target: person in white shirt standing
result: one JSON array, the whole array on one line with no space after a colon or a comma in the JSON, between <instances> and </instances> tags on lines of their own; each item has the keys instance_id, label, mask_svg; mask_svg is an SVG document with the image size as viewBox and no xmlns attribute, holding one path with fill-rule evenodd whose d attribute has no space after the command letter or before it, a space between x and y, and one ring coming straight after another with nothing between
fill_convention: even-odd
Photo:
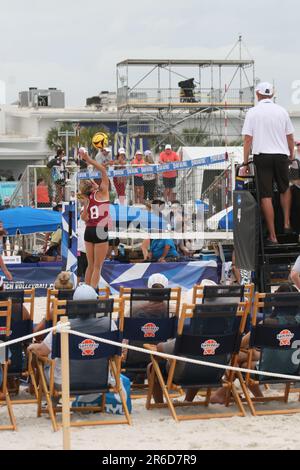
<instances>
[{"instance_id":1,"label":"person in white shirt standing","mask_svg":"<svg viewBox=\"0 0 300 470\"><path fill-rule=\"evenodd\" d=\"M290 278L293 283L297 288L300 292L300 256L298 256L294 265L291 270L290 277Z\"/></svg>"},{"instance_id":2,"label":"person in white shirt standing","mask_svg":"<svg viewBox=\"0 0 300 470\"><path fill-rule=\"evenodd\" d=\"M274 103L272 99L274 95L273 86L267 82L259 83L256 89L256 93L258 101L258 105L250 109L247 113L242 133L244 137L244 165L248 164L251 148L256 168L262 209L266 222L269 233L268 244L277 244L278 242L275 230L274 217L274 211L272 202L273 190L273 181L276 181L280 195L280 199L284 217L284 233L291 233L290 219L291 203L291 193L289 187L288 165L290 160L294 159L294 129L288 114L286 110L280 106ZM242 173L246 176L249 171L247 167L242 167Z\"/></svg>"}]
</instances>

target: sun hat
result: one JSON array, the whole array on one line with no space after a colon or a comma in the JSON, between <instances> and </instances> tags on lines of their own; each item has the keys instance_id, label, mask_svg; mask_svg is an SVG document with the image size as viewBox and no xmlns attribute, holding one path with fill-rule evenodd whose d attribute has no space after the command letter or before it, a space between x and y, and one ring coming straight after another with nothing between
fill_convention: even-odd
<instances>
[{"instance_id":1,"label":"sun hat","mask_svg":"<svg viewBox=\"0 0 300 470\"><path fill-rule=\"evenodd\" d=\"M164 287L162 288L167 288L168 286L169 281L168 281L167 277L162 274L158 273L155 273L150 276L148 280L148 288L152 288L155 284L161 285Z\"/></svg>"}]
</instances>

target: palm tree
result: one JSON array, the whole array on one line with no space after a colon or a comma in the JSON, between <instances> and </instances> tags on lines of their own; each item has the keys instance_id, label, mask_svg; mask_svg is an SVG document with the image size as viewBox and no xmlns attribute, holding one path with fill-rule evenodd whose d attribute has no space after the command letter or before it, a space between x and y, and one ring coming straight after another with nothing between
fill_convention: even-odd
<instances>
[{"instance_id":1,"label":"palm tree","mask_svg":"<svg viewBox=\"0 0 300 470\"><path fill-rule=\"evenodd\" d=\"M49 129L46 140L48 146L51 150L56 151L60 147L65 149L65 136L59 136L59 132L68 131L74 131L72 124L65 123L60 126ZM100 128L93 126L87 127L80 127L80 133L79 140L80 146L86 147L90 154L95 153L95 149L92 145L92 139L96 132L103 132L107 134L109 139L112 137L110 133L108 128L101 126ZM69 149L77 147L78 143L78 138L74 136L75 137L69 137Z\"/></svg>"},{"instance_id":2,"label":"palm tree","mask_svg":"<svg viewBox=\"0 0 300 470\"><path fill-rule=\"evenodd\" d=\"M72 131L74 131L72 124L68 123L64 123L58 127L53 127L48 130L46 141L48 146L51 150L55 151L60 147L65 149L65 137L59 135L59 132ZM76 146L76 138L74 137L69 137L69 149Z\"/></svg>"}]
</instances>

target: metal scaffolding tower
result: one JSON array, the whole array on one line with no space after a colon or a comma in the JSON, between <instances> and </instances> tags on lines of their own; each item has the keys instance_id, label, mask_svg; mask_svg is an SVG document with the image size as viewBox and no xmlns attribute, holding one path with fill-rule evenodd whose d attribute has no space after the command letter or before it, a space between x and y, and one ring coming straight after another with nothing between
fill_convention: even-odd
<instances>
[{"instance_id":1,"label":"metal scaffolding tower","mask_svg":"<svg viewBox=\"0 0 300 470\"><path fill-rule=\"evenodd\" d=\"M231 142L240 137L242 122L246 110L254 105L255 93L255 75L254 60L169 60L127 59L117 64L117 99L119 126L118 130L121 136L126 135L129 140L133 138L146 138L150 139L152 146L158 150L163 143L168 142L180 145L217 145Z\"/></svg>"}]
</instances>

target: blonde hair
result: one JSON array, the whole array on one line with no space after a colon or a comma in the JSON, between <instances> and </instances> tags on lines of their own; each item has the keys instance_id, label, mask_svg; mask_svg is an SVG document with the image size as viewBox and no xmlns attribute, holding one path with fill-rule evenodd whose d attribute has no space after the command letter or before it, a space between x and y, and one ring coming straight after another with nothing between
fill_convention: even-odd
<instances>
[{"instance_id":1,"label":"blonde hair","mask_svg":"<svg viewBox=\"0 0 300 470\"><path fill-rule=\"evenodd\" d=\"M61 271L63 272L59 273L56 279L54 284L54 288L60 290L58 289L63 289L72 290L74 286L71 278L71 273L67 271Z\"/></svg>"},{"instance_id":2,"label":"blonde hair","mask_svg":"<svg viewBox=\"0 0 300 470\"><path fill-rule=\"evenodd\" d=\"M154 159L152 155L146 155L145 158L145 162L150 164L154 164Z\"/></svg>"},{"instance_id":3,"label":"blonde hair","mask_svg":"<svg viewBox=\"0 0 300 470\"><path fill-rule=\"evenodd\" d=\"M92 182L89 180L84 180L80 182L79 191L80 189L80 194L84 196L90 196L90 195L93 191L94 190Z\"/></svg>"}]
</instances>

